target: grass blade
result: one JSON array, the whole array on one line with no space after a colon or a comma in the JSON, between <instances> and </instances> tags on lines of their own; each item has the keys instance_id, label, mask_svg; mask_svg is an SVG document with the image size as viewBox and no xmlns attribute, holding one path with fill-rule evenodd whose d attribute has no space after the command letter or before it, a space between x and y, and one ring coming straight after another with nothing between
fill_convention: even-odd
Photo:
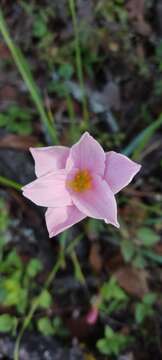
<instances>
[{"instance_id":1,"label":"grass blade","mask_svg":"<svg viewBox=\"0 0 162 360\"><path fill-rule=\"evenodd\" d=\"M85 93L84 79L83 74L83 66L81 54L80 41L78 27L76 13L76 7L75 0L69 0L69 6L71 14L73 24L75 39L75 45L76 61L76 65L78 78L80 85L81 90L83 95L83 119L82 126L83 130L89 129L88 128L88 117L89 117L87 105L87 101Z\"/></svg>"},{"instance_id":2,"label":"grass blade","mask_svg":"<svg viewBox=\"0 0 162 360\"><path fill-rule=\"evenodd\" d=\"M139 134L137 136L123 151L124 154L128 156L129 156L133 153L134 153L133 157L134 159L138 159L140 155L141 152L148 143L153 135L162 125L162 113L157 120L156 120L145 129Z\"/></svg>"},{"instance_id":3,"label":"grass blade","mask_svg":"<svg viewBox=\"0 0 162 360\"><path fill-rule=\"evenodd\" d=\"M40 94L39 90L33 78L29 65L21 51L14 43L10 36L6 22L1 9L0 10L0 32L1 32L6 43L11 53L19 71L29 91L34 102L38 112L39 112L42 122L45 126L47 129L53 143L58 143L56 130L48 117L48 116L44 108L43 101Z\"/></svg>"}]
</instances>

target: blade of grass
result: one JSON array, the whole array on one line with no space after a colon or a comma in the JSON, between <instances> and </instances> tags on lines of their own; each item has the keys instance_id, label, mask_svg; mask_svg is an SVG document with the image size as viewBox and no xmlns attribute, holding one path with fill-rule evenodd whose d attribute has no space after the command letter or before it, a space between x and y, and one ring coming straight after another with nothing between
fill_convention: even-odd
<instances>
[{"instance_id":1,"label":"blade of grass","mask_svg":"<svg viewBox=\"0 0 162 360\"><path fill-rule=\"evenodd\" d=\"M140 154L146 145L147 145L151 138L154 134L162 125L162 113L157 120L156 120L145 129L133 139L129 145L124 149L123 153L128 156L132 154L133 152L133 157L136 161L140 156Z\"/></svg>"},{"instance_id":2,"label":"blade of grass","mask_svg":"<svg viewBox=\"0 0 162 360\"><path fill-rule=\"evenodd\" d=\"M75 251L72 251L71 255L71 259L73 263L75 275L76 279L82 284L86 284L86 281L83 273L78 259Z\"/></svg>"},{"instance_id":3,"label":"blade of grass","mask_svg":"<svg viewBox=\"0 0 162 360\"><path fill-rule=\"evenodd\" d=\"M22 185L17 183L17 182L14 181L2 176L0 176L0 184L5 186L13 188L19 191L21 191Z\"/></svg>"},{"instance_id":4,"label":"blade of grass","mask_svg":"<svg viewBox=\"0 0 162 360\"><path fill-rule=\"evenodd\" d=\"M27 87L34 102L38 112L39 112L42 122L45 126L53 143L58 143L57 135L56 130L50 120L44 108L43 100L42 99L38 88L34 80L28 63L21 51L15 44L12 39L9 33L7 25L1 9L0 7L0 32L1 32L8 47L12 55L16 65Z\"/></svg>"},{"instance_id":5,"label":"blade of grass","mask_svg":"<svg viewBox=\"0 0 162 360\"><path fill-rule=\"evenodd\" d=\"M80 135L80 130L79 126L77 126L75 119L75 113L73 103L71 96L70 96L67 91L66 96L66 98L67 108L69 116L70 122L70 131L69 133L70 143L75 143L79 138L81 134Z\"/></svg>"},{"instance_id":6,"label":"blade of grass","mask_svg":"<svg viewBox=\"0 0 162 360\"><path fill-rule=\"evenodd\" d=\"M83 130L89 129L88 128L88 115L87 102L85 94L84 80L83 73L83 67L81 53L80 43L78 27L77 19L76 14L76 7L75 0L69 0L69 6L73 23L74 32L75 38L75 45L76 61L76 65L78 78L80 85L81 90L83 95L83 119L82 126Z\"/></svg>"}]
</instances>

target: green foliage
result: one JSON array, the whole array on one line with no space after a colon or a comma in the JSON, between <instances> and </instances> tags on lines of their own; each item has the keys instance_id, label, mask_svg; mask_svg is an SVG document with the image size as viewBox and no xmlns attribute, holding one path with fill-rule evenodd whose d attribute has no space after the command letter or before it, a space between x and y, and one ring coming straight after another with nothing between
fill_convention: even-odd
<instances>
[{"instance_id":1,"label":"green foliage","mask_svg":"<svg viewBox=\"0 0 162 360\"><path fill-rule=\"evenodd\" d=\"M11 332L13 333L15 330L17 325L17 321L16 317L14 317L8 314L2 314L4 315L0 315L0 333L4 333Z\"/></svg>"},{"instance_id":2,"label":"green foliage","mask_svg":"<svg viewBox=\"0 0 162 360\"><path fill-rule=\"evenodd\" d=\"M60 78L60 79L69 80L71 79L74 73L74 70L72 64L68 63L65 63L61 65L60 66L58 70L58 74Z\"/></svg>"},{"instance_id":3,"label":"green foliage","mask_svg":"<svg viewBox=\"0 0 162 360\"><path fill-rule=\"evenodd\" d=\"M31 71L30 66L27 60L21 51L15 44L10 35L6 21L2 11L0 7L0 31L2 34L6 44L11 52L12 55L16 65L28 89L39 114L42 121L42 122L48 131L49 135L50 136L52 141L56 144L58 142L56 130L53 123L52 125L51 122L47 113L46 112L40 91L36 84Z\"/></svg>"},{"instance_id":4,"label":"green foliage","mask_svg":"<svg viewBox=\"0 0 162 360\"><path fill-rule=\"evenodd\" d=\"M135 246L132 240L130 239L124 239L121 243L121 251L125 261L128 262L130 262L132 259L135 253Z\"/></svg>"},{"instance_id":5,"label":"green foliage","mask_svg":"<svg viewBox=\"0 0 162 360\"><path fill-rule=\"evenodd\" d=\"M49 317L44 317L40 318L37 322L37 327L38 329L43 335L48 336L56 335L62 337L64 337L68 335L68 331L67 330L64 326L60 317L57 316L52 319L47 318Z\"/></svg>"},{"instance_id":6,"label":"green foliage","mask_svg":"<svg viewBox=\"0 0 162 360\"><path fill-rule=\"evenodd\" d=\"M117 356L121 353L120 352L124 350L132 340L133 339L129 336L124 335L118 332L114 332L112 328L106 325L105 330L104 338L101 339L97 341L97 347L100 352L105 355L113 355Z\"/></svg>"},{"instance_id":7,"label":"green foliage","mask_svg":"<svg viewBox=\"0 0 162 360\"><path fill-rule=\"evenodd\" d=\"M28 264L26 270L26 275L32 278L37 276L40 271L42 271L42 266L41 262L37 259L31 259Z\"/></svg>"},{"instance_id":8,"label":"green foliage","mask_svg":"<svg viewBox=\"0 0 162 360\"><path fill-rule=\"evenodd\" d=\"M28 135L32 133L32 121L31 123L32 118L31 116L32 114L30 110L28 109L24 109L16 105L11 105L7 110L6 112L0 114L0 127L5 127L7 131L15 133L21 135Z\"/></svg>"},{"instance_id":9,"label":"green foliage","mask_svg":"<svg viewBox=\"0 0 162 360\"><path fill-rule=\"evenodd\" d=\"M41 13L36 15L33 23L33 34L35 37L42 38L48 34L48 30L46 17L43 16L43 13Z\"/></svg>"},{"instance_id":10,"label":"green foliage","mask_svg":"<svg viewBox=\"0 0 162 360\"><path fill-rule=\"evenodd\" d=\"M146 227L143 227L139 229L137 233L137 236L140 241L141 244L146 247L150 247L154 245L158 242L159 242L160 238L160 236L156 234L154 230L151 229Z\"/></svg>"},{"instance_id":11,"label":"green foliage","mask_svg":"<svg viewBox=\"0 0 162 360\"><path fill-rule=\"evenodd\" d=\"M5 246L5 240L0 248L1 252L0 272L1 276L0 287L0 301L1 305L11 307L9 306L15 307L18 314L24 314L30 302L30 294L35 286L35 279L38 274L42 269L42 265L38 259L31 259L27 265L24 264L21 258L15 250L11 250L10 252L6 253Z\"/></svg>"},{"instance_id":12,"label":"green foliage","mask_svg":"<svg viewBox=\"0 0 162 360\"><path fill-rule=\"evenodd\" d=\"M133 157L136 161L137 160L140 158L140 154L141 154L143 150L149 142L152 137L157 130L162 126L162 114L160 114L158 118L151 122L152 123L145 128L139 133L133 139L126 147L123 152L125 155L130 156L133 152Z\"/></svg>"},{"instance_id":13,"label":"green foliage","mask_svg":"<svg viewBox=\"0 0 162 360\"><path fill-rule=\"evenodd\" d=\"M41 318L37 321L37 325L38 329L42 334L46 336L50 336L54 334L54 331L51 320L47 317L43 317Z\"/></svg>"},{"instance_id":14,"label":"green foliage","mask_svg":"<svg viewBox=\"0 0 162 360\"><path fill-rule=\"evenodd\" d=\"M67 337L69 334L68 330L66 329L64 324L63 323L61 318L57 316L55 316L52 321L54 333L54 335L57 335L61 337Z\"/></svg>"},{"instance_id":15,"label":"green foliage","mask_svg":"<svg viewBox=\"0 0 162 360\"><path fill-rule=\"evenodd\" d=\"M105 17L108 21L117 21L122 24L120 25L126 26L128 21L128 15L124 5L124 0L108 0L110 1L104 0L100 0L97 5L96 8L96 13L98 13Z\"/></svg>"},{"instance_id":16,"label":"green foliage","mask_svg":"<svg viewBox=\"0 0 162 360\"><path fill-rule=\"evenodd\" d=\"M131 262L135 267L139 268L143 268L146 266L147 262L147 258L152 256L152 259L159 262L160 259L154 253L152 247L160 240L160 236L155 232L155 230L148 227L142 227L138 229L136 233L136 237L132 239L123 239L121 242L121 250L123 257L126 262ZM149 252L146 250L150 248ZM161 260L162 262L162 257Z\"/></svg>"},{"instance_id":17,"label":"green foliage","mask_svg":"<svg viewBox=\"0 0 162 360\"><path fill-rule=\"evenodd\" d=\"M74 71L73 67L70 63L66 62L68 63L61 64L58 66L57 73L57 79L54 80L49 83L48 90L51 92L56 92L59 97L66 97L68 93L69 97L70 96L69 89L67 84L66 81L71 79L73 75Z\"/></svg>"},{"instance_id":18,"label":"green foliage","mask_svg":"<svg viewBox=\"0 0 162 360\"><path fill-rule=\"evenodd\" d=\"M107 313L108 314L110 314L119 309L127 304L128 298L125 292L120 287L117 282L117 281L113 276L109 281L104 283L100 290L100 295L101 299L100 304L100 310Z\"/></svg>"},{"instance_id":19,"label":"green foliage","mask_svg":"<svg viewBox=\"0 0 162 360\"><path fill-rule=\"evenodd\" d=\"M40 274L43 269L40 260L36 258L32 258L25 264L22 259L15 249L14 250L6 251L6 239L5 239L7 227L10 222L9 215L5 202L1 198L0 203L0 251L1 256L0 267L0 305L6 307L12 307L16 312L16 316L12 316L8 314L4 314L0 315L0 332L5 333L10 333L15 334L19 317L24 316L28 308L30 308L32 302L35 295L35 290L38 291L38 285L36 282L36 277ZM68 333L59 317L55 317L51 320L45 316L37 320L37 327L40 332L46 336L52 335L56 334L60 336L67 336ZM53 303L53 299L49 291L46 288L41 294L39 298L39 308L46 310L50 308Z\"/></svg>"},{"instance_id":20,"label":"green foliage","mask_svg":"<svg viewBox=\"0 0 162 360\"><path fill-rule=\"evenodd\" d=\"M39 298L39 306L44 309L48 309L52 304L52 298L48 290L44 290L41 294Z\"/></svg>"},{"instance_id":21,"label":"green foliage","mask_svg":"<svg viewBox=\"0 0 162 360\"><path fill-rule=\"evenodd\" d=\"M155 303L156 299L156 294L152 293L147 293L143 298L142 302L138 302L135 307L135 319L138 324L139 324L143 323L145 319L150 317L154 315L154 309L153 307Z\"/></svg>"}]
</instances>

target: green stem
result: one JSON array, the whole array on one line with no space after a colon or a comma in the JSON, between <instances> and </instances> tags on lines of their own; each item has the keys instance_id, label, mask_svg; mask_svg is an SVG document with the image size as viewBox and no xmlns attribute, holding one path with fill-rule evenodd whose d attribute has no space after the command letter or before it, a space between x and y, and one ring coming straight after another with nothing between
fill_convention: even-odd
<instances>
[{"instance_id":1,"label":"green stem","mask_svg":"<svg viewBox=\"0 0 162 360\"><path fill-rule=\"evenodd\" d=\"M14 352L14 360L19 360L19 356L20 344L25 331L27 328L35 312L39 306L39 300L42 295L43 291L48 288L54 279L58 271L62 264L62 256L61 258L59 257L57 261L49 275L47 279L43 288L40 293L34 301L27 315L24 320L22 327L16 340Z\"/></svg>"},{"instance_id":2,"label":"green stem","mask_svg":"<svg viewBox=\"0 0 162 360\"><path fill-rule=\"evenodd\" d=\"M43 101L38 88L33 78L29 65L21 51L15 44L12 39L9 33L9 31L2 11L0 8L0 32L1 32L8 47L12 55L16 65L29 91L37 109L40 115L42 122L45 126L47 129L53 143L58 143L58 140L56 130L50 120L44 108L44 106Z\"/></svg>"},{"instance_id":3,"label":"green stem","mask_svg":"<svg viewBox=\"0 0 162 360\"><path fill-rule=\"evenodd\" d=\"M75 251L72 251L71 256L72 261L74 266L75 274L76 278L80 281L81 284L86 284L86 281L83 273L78 259Z\"/></svg>"},{"instance_id":4,"label":"green stem","mask_svg":"<svg viewBox=\"0 0 162 360\"><path fill-rule=\"evenodd\" d=\"M85 94L84 80L83 75L83 67L81 54L80 43L78 28L76 13L75 0L69 0L69 6L71 13L73 24L74 31L75 37L75 45L76 59L76 63L78 78L83 96L83 120L82 124L83 130L87 129L88 127L88 115L87 102Z\"/></svg>"},{"instance_id":5,"label":"green stem","mask_svg":"<svg viewBox=\"0 0 162 360\"><path fill-rule=\"evenodd\" d=\"M19 191L21 191L22 185L21 185L14 181L9 179L2 176L0 176L0 184L5 186L13 188Z\"/></svg>"},{"instance_id":6,"label":"green stem","mask_svg":"<svg viewBox=\"0 0 162 360\"><path fill-rule=\"evenodd\" d=\"M70 138L70 142L74 143L74 142L78 141L78 140L80 136L80 129L77 125L75 119L75 114L72 100L70 96L67 91L66 96L67 110L68 110L70 121L70 132L69 136Z\"/></svg>"},{"instance_id":7,"label":"green stem","mask_svg":"<svg viewBox=\"0 0 162 360\"><path fill-rule=\"evenodd\" d=\"M14 360L19 360L19 357L20 343L24 333L30 322L38 306L38 305L37 301L34 301L32 306L28 314L25 319L22 327L16 340L14 352Z\"/></svg>"},{"instance_id":8,"label":"green stem","mask_svg":"<svg viewBox=\"0 0 162 360\"><path fill-rule=\"evenodd\" d=\"M37 297L33 302L31 307L27 315L24 320L22 327L16 340L14 352L14 360L19 360L19 356L20 344L25 331L27 328L35 312L39 306L39 300L42 295L43 292L50 286L56 275L58 271L64 264L65 260L61 250L58 259L48 277L43 288L40 293ZM75 247L82 236L82 234L76 238L73 242L73 243L69 245L66 249L64 247L64 251L65 255L67 255L71 254L76 274L78 276L78 280L83 284L85 284L85 280L84 276L80 267L80 265L75 253L74 248ZM62 243L64 243L65 242L66 232L64 232L61 236Z\"/></svg>"}]
</instances>

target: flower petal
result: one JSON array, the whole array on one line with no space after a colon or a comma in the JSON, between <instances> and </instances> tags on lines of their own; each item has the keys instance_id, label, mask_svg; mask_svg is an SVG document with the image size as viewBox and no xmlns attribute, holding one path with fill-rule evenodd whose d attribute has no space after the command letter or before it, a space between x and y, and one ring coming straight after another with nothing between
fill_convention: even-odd
<instances>
[{"instance_id":1,"label":"flower petal","mask_svg":"<svg viewBox=\"0 0 162 360\"><path fill-rule=\"evenodd\" d=\"M32 201L36 204L40 206L51 207L61 207L65 206L70 205L72 204L71 197L67 189L66 188L66 175L65 170L60 170L53 172L43 176L23 187L22 192L23 190L23 195Z\"/></svg>"},{"instance_id":2,"label":"flower petal","mask_svg":"<svg viewBox=\"0 0 162 360\"><path fill-rule=\"evenodd\" d=\"M102 176L104 174L105 164L105 155L104 151L98 142L87 132L82 135L82 136L80 140L74 145L72 147L70 151L69 157L68 157L66 166L67 170L71 170L73 168L86 169L93 172L94 173Z\"/></svg>"},{"instance_id":3,"label":"flower petal","mask_svg":"<svg viewBox=\"0 0 162 360\"><path fill-rule=\"evenodd\" d=\"M60 208L48 208L45 215L46 219L47 228L49 233L49 236L52 237L59 234L60 233L65 230L84 219L86 216L82 213L74 206L66 206L68 207Z\"/></svg>"},{"instance_id":4,"label":"flower petal","mask_svg":"<svg viewBox=\"0 0 162 360\"><path fill-rule=\"evenodd\" d=\"M92 218L103 219L106 221L104 222L110 223L117 227L119 227L119 225L117 219L117 206L115 198L108 184L101 177L96 175L97 176L93 176L93 186L91 190L88 190L84 192L80 193L70 190L71 195L73 202L80 211L86 215L92 217Z\"/></svg>"},{"instance_id":5,"label":"flower petal","mask_svg":"<svg viewBox=\"0 0 162 360\"><path fill-rule=\"evenodd\" d=\"M69 154L69 149L68 147L60 146L50 146L50 147L30 148L31 153L35 161L35 172L37 177L41 176L53 171L65 168L67 158Z\"/></svg>"},{"instance_id":6,"label":"flower petal","mask_svg":"<svg viewBox=\"0 0 162 360\"><path fill-rule=\"evenodd\" d=\"M137 174L141 167L141 166L124 155L121 154L113 151L111 151L106 154L106 163L104 179L106 180L114 194L115 194L120 191L123 187L127 186L132 180L135 175Z\"/></svg>"}]
</instances>

